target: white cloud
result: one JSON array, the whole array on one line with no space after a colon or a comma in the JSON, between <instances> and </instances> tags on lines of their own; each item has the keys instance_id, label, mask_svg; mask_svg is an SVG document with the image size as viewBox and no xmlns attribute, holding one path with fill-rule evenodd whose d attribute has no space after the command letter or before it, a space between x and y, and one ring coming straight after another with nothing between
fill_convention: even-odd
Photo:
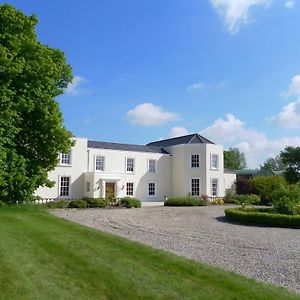
<instances>
[{"instance_id":1,"label":"white cloud","mask_svg":"<svg viewBox=\"0 0 300 300\"><path fill-rule=\"evenodd\" d=\"M204 82L200 82L198 83L194 83L188 86L187 89L189 91L197 90L200 89L204 88L205 84Z\"/></svg>"},{"instance_id":2,"label":"white cloud","mask_svg":"<svg viewBox=\"0 0 300 300\"><path fill-rule=\"evenodd\" d=\"M292 81L287 91L283 93L282 94L282 95L287 96L299 96L300 98L300 75L297 75L292 78Z\"/></svg>"},{"instance_id":3,"label":"white cloud","mask_svg":"<svg viewBox=\"0 0 300 300\"><path fill-rule=\"evenodd\" d=\"M213 6L221 16L223 19L226 27L230 33L234 34L238 32L240 28L240 26L245 24L249 21L251 9L256 6L266 7L270 4L272 0L210 0Z\"/></svg>"},{"instance_id":4,"label":"white cloud","mask_svg":"<svg viewBox=\"0 0 300 300\"><path fill-rule=\"evenodd\" d=\"M294 7L295 3L295 1L293 1L289 0L291 1L286 1L285 6L286 8L291 9Z\"/></svg>"},{"instance_id":5,"label":"white cloud","mask_svg":"<svg viewBox=\"0 0 300 300\"><path fill-rule=\"evenodd\" d=\"M183 127L173 127L170 132L170 135L168 136L172 137L176 137L181 136L188 135L189 133L187 129Z\"/></svg>"},{"instance_id":6,"label":"white cloud","mask_svg":"<svg viewBox=\"0 0 300 300\"><path fill-rule=\"evenodd\" d=\"M257 167L261 164L268 158L276 155L287 146L300 146L300 136L288 137L284 137L276 139L270 139L263 133L251 128L247 128L243 122L231 114L227 114L225 119L218 119L210 126L201 131L200 134L217 143L222 144L226 147L238 147L241 151L245 153L248 167L253 168Z\"/></svg>"},{"instance_id":7,"label":"white cloud","mask_svg":"<svg viewBox=\"0 0 300 300\"><path fill-rule=\"evenodd\" d=\"M73 96L76 96L82 93L84 90L83 91L80 87L82 83L88 82L89 81L85 78L80 76L74 76L72 82L68 84L68 85L66 89L66 93Z\"/></svg>"},{"instance_id":8,"label":"white cloud","mask_svg":"<svg viewBox=\"0 0 300 300\"><path fill-rule=\"evenodd\" d=\"M127 112L127 118L132 124L145 125L160 125L167 122L172 121L179 119L178 115L174 113L170 112L164 111L162 107L154 105L155 104L149 103L142 103Z\"/></svg>"}]
</instances>

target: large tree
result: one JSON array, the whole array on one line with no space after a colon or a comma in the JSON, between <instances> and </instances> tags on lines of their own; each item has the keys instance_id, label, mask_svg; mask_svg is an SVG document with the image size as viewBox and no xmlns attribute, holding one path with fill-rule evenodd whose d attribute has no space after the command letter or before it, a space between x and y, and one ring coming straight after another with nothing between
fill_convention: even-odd
<instances>
[{"instance_id":1,"label":"large tree","mask_svg":"<svg viewBox=\"0 0 300 300\"><path fill-rule=\"evenodd\" d=\"M225 151L224 152L224 167L233 170L240 170L246 168L246 161L244 153L242 152L237 148L230 148L229 150Z\"/></svg>"},{"instance_id":2,"label":"large tree","mask_svg":"<svg viewBox=\"0 0 300 300\"><path fill-rule=\"evenodd\" d=\"M29 200L37 187L41 185L51 185L46 174L56 166L59 152L69 150L72 144L72 134L64 128L62 115L59 106L54 98L63 93L64 89L72 79L71 68L66 62L64 53L59 50L51 48L39 42L34 28L38 21L36 16L27 16L10 5L0 5L0 200L11 203Z\"/></svg>"},{"instance_id":3,"label":"large tree","mask_svg":"<svg viewBox=\"0 0 300 300\"><path fill-rule=\"evenodd\" d=\"M274 171L281 171L285 169L285 166L280 156L278 155L274 157L272 157L267 159L261 167L261 169L264 169Z\"/></svg>"},{"instance_id":4,"label":"large tree","mask_svg":"<svg viewBox=\"0 0 300 300\"><path fill-rule=\"evenodd\" d=\"M291 183L296 183L300 181L300 147L295 147L289 146L284 149L284 150L280 152L280 156L282 160L286 167L285 173L285 177L288 182Z\"/></svg>"}]
</instances>

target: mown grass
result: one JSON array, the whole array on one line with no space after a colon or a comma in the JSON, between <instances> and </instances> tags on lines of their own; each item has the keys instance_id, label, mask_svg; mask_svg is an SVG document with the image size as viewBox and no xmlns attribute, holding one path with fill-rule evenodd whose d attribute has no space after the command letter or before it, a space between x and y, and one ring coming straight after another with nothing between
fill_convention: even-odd
<instances>
[{"instance_id":1,"label":"mown grass","mask_svg":"<svg viewBox=\"0 0 300 300\"><path fill-rule=\"evenodd\" d=\"M58 218L49 214L44 210L25 208L0 208L0 299L7 299L300 299L286 290L269 285L258 283L252 280L167 253L150 248L131 241L110 235L70 222Z\"/></svg>"}]
</instances>

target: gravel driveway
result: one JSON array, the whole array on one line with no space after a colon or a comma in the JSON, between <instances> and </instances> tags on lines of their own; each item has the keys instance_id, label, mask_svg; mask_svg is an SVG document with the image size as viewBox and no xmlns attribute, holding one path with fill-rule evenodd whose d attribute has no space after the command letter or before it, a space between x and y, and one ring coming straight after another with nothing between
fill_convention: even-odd
<instances>
[{"instance_id":1,"label":"gravel driveway","mask_svg":"<svg viewBox=\"0 0 300 300\"><path fill-rule=\"evenodd\" d=\"M107 232L138 241L156 248L170 251L178 255L183 256L239 273L255 279L286 287L293 291L300 292L300 229L293 229L247 226L227 223L223 218L224 214L224 207L147 207L139 209L69 209L52 211L55 215Z\"/></svg>"}]
</instances>

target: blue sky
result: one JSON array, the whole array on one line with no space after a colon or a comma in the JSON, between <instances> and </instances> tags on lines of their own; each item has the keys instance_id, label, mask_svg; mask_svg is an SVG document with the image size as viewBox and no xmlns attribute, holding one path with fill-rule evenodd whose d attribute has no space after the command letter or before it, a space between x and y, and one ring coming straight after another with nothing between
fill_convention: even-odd
<instances>
[{"instance_id":1,"label":"blue sky","mask_svg":"<svg viewBox=\"0 0 300 300\"><path fill-rule=\"evenodd\" d=\"M249 168L257 166L270 156L275 155L287 145L300 146L300 1L272 0L121 0L99 1L55 0L49 1L29 0L23 1L6 1L29 15L35 13L39 19L37 33L42 42L65 52L68 62L73 67L74 80L63 95L58 98L64 117L66 127L76 136L82 136L96 140L142 144L162 138L195 132L199 132L217 143L223 144L225 148L236 146L245 152Z\"/></svg>"}]
</instances>

